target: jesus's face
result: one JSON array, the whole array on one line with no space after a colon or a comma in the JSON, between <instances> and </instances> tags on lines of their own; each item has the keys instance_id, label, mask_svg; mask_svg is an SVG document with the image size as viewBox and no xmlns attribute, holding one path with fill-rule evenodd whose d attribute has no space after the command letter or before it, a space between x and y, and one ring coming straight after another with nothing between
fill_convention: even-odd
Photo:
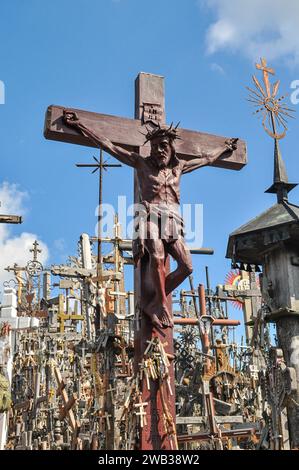
<instances>
[{"instance_id":1,"label":"jesus's face","mask_svg":"<svg viewBox=\"0 0 299 470\"><path fill-rule=\"evenodd\" d=\"M169 139L168 137L159 137L157 138L152 140L151 143L151 155L155 160L159 168L163 168L167 167L170 161L172 154L172 150Z\"/></svg>"}]
</instances>

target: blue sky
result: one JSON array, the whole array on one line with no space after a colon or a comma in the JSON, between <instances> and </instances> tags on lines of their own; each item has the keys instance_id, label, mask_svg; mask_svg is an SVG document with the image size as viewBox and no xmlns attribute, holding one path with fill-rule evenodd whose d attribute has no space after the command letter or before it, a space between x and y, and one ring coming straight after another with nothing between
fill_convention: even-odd
<instances>
[{"instance_id":1,"label":"blue sky","mask_svg":"<svg viewBox=\"0 0 299 470\"><path fill-rule=\"evenodd\" d=\"M19 191L26 192L24 224L10 228L9 237L19 237L24 232L36 234L47 246L49 251L48 263L62 262L67 254L74 254L80 233L85 232L93 234L96 220L94 213L97 197L97 179L87 171L74 167L77 162L89 162L97 150L45 140L43 136L44 113L50 103L133 118L134 100L134 80L140 70L165 76L167 121L181 121L181 127L245 139L248 147L248 166L239 172L207 167L184 177L182 183L182 202L204 204L204 246L215 248L214 257L193 257L195 283L204 281L204 265L209 264L212 284L222 283L231 266L225 255L229 233L274 203L274 197L262 193L271 184L273 167L273 144L252 112L245 88L251 82L255 59L266 53L282 82L281 91L291 93L290 83L299 78L297 25L299 18L299 8L292 2L271 1L271 15L267 18L263 10L269 2L265 0L255 23L253 22L260 2L244 0L242 9L237 7L241 2L222 0L118 0L58 0L13 0L1 4L0 21L0 79L5 85L5 104L0 106L1 181L18 185ZM133 175L131 169L123 167L104 174L104 202L115 204L119 193L132 200ZM288 136L281 144L291 182L299 181L297 136L299 123L295 120L290 122ZM289 198L295 203L299 201L299 191L296 187Z\"/></svg>"}]
</instances>

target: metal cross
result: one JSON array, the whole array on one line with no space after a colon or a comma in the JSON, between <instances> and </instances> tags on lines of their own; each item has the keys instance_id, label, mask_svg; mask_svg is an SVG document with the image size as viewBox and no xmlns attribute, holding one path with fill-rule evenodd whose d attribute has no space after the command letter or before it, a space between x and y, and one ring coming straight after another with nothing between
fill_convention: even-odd
<instances>
[{"instance_id":1,"label":"metal cross","mask_svg":"<svg viewBox=\"0 0 299 470\"><path fill-rule=\"evenodd\" d=\"M29 251L33 253L33 261L37 261L37 257L38 253L40 253L43 251L37 247L39 247L39 244L36 239L33 244L33 248Z\"/></svg>"},{"instance_id":2,"label":"metal cross","mask_svg":"<svg viewBox=\"0 0 299 470\"><path fill-rule=\"evenodd\" d=\"M121 167L121 164L111 164L107 163L107 160L103 162L103 152L101 148L100 153L100 161L94 155L93 158L96 163L94 164L76 164L77 167L82 168L94 168L92 174L99 171L99 183L98 206L99 207L98 214L98 231L97 236L98 242L97 265L97 277L99 277L101 273L102 253L102 245L101 241L102 229L102 211L103 189L103 170L107 171L106 169L110 167Z\"/></svg>"},{"instance_id":3,"label":"metal cross","mask_svg":"<svg viewBox=\"0 0 299 470\"><path fill-rule=\"evenodd\" d=\"M271 90L271 85L268 74L275 75L274 69L268 67L265 59L261 58L261 64L256 64L256 68L263 73L263 77L264 87L254 75L252 77L255 87L255 89L247 87L250 93L248 101L252 102L257 109L254 113L255 114L261 113L263 118L262 124L266 132L274 139L278 140L285 137L287 129L287 117L293 118L293 114L294 110L288 107L284 101L285 96L277 97L279 89L280 79L273 84ZM279 128L283 130L279 132Z\"/></svg>"},{"instance_id":4,"label":"metal cross","mask_svg":"<svg viewBox=\"0 0 299 470\"><path fill-rule=\"evenodd\" d=\"M266 59L265 58L261 58L261 64L257 63L256 66L257 69L262 71L263 73L263 77L268 97L271 97L271 85L269 79L269 74L274 75L275 75L275 73L274 69L267 67Z\"/></svg>"},{"instance_id":5,"label":"metal cross","mask_svg":"<svg viewBox=\"0 0 299 470\"><path fill-rule=\"evenodd\" d=\"M36 239L33 244L33 248L30 249L30 252L33 253L33 259L27 263L27 267L26 268L27 271L30 276L38 276L42 273L43 269L43 265L37 260L38 253L40 253L43 251L39 248L39 244Z\"/></svg>"}]
</instances>

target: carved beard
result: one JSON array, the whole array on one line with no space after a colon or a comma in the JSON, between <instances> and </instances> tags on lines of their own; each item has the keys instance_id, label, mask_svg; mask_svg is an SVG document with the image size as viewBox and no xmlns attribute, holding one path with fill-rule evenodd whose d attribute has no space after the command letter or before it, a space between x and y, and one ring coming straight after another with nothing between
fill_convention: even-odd
<instances>
[{"instance_id":1,"label":"carved beard","mask_svg":"<svg viewBox=\"0 0 299 470\"><path fill-rule=\"evenodd\" d=\"M167 167L167 161L165 160L159 159L157 163L158 163L158 167L161 169L163 169Z\"/></svg>"},{"instance_id":2,"label":"carved beard","mask_svg":"<svg viewBox=\"0 0 299 470\"><path fill-rule=\"evenodd\" d=\"M166 155L163 159L161 156L154 156L155 162L159 169L163 169L167 167L168 166L170 162L170 158L166 158L168 157Z\"/></svg>"}]
</instances>

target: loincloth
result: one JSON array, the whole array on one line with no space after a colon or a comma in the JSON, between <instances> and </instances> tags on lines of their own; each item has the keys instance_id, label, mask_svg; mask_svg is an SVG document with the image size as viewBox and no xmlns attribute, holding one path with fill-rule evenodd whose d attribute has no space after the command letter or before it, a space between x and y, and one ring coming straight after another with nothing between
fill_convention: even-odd
<instances>
[{"instance_id":1,"label":"loincloth","mask_svg":"<svg viewBox=\"0 0 299 470\"><path fill-rule=\"evenodd\" d=\"M142 202L135 215L135 231L132 244L132 251L134 263L136 267L140 259L144 256L146 248L145 240L150 238L162 240L166 243L172 243L179 239L184 237L184 223L182 218L178 213L178 206L172 206L153 204L146 202Z\"/></svg>"}]
</instances>

